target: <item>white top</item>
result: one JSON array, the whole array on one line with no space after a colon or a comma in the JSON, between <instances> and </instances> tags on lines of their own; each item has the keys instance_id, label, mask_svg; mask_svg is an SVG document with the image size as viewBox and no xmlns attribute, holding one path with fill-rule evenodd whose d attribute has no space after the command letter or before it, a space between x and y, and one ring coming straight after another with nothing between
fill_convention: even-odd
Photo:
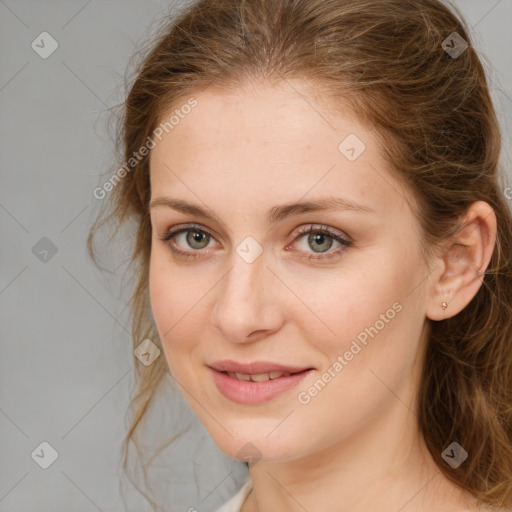
<instances>
[{"instance_id":1,"label":"white top","mask_svg":"<svg viewBox=\"0 0 512 512\"><path fill-rule=\"evenodd\" d=\"M250 492L252 488L252 483L250 479L249 479L230 500L215 511L218 512L240 512L241 506L246 498Z\"/></svg>"}]
</instances>

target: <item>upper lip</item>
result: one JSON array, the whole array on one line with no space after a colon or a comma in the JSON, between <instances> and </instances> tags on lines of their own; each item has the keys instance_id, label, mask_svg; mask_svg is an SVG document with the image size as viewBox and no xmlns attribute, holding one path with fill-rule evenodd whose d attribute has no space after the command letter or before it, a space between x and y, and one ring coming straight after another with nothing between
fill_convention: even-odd
<instances>
[{"instance_id":1,"label":"upper lip","mask_svg":"<svg viewBox=\"0 0 512 512\"><path fill-rule=\"evenodd\" d=\"M293 366L264 361L256 361L249 363L242 363L230 360L221 360L210 364L209 366L215 370L252 375L253 374L258 374L274 372L278 371L286 373L296 373L313 368L305 366Z\"/></svg>"}]
</instances>

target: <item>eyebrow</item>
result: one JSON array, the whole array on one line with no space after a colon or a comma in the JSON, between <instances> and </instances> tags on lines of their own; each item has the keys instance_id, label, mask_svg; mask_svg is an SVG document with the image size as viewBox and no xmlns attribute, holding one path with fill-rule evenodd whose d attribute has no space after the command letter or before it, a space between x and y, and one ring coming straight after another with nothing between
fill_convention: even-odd
<instances>
[{"instance_id":1,"label":"eyebrow","mask_svg":"<svg viewBox=\"0 0 512 512\"><path fill-rule=\"evenodd\" d=\"M304 213L324 211L349 210L364 213L376 213L376 211L368 206L356 203L350 200L338 197L324 197L309 201L302 201L273 206L267 213L267 221L270 223L275 223L287 217ZM211 210L174 198L164 196L153 199L150 203L150 209L162 206L168 207L180 212L197 216L207 219L215 219L216 215Z\"/></svg>"}]
</instances>

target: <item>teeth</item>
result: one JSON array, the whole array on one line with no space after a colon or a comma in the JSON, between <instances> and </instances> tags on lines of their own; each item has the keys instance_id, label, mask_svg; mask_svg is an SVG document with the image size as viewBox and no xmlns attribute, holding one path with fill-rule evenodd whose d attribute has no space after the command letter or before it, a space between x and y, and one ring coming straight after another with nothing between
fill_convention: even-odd
<instances>
[{"instance_id":1,"label":"teeth","mask_svg":"<svg viewBox=\"0 0 512 512\"><path fill-rule=\"evenodd\" d=\"M261 382L266 381L270 379L275 379L284 376L288 376L292 374L290 373L277 371L273 371L275 372L256 374L245 374L239 373L227 372L230 377L238 379L238 380L247 381L251 380L255 382Z\"/></svg>"},{"instance_id":2,"label":"teeth","mask_svg":"<svg viewBox=\"0 0 512 512\"><path fill-rule=\"evenodd\" d=\"M272 372L270 372L269 375L270 379L274 379L283 376L287 376L291 374L289 373L287 373L276 371Z\"/></svg>"},{"instance_id":3,"label":"teeth","mask_svg":"<svg viewBox=\"0 0 512 512\"><path fill-rule=\"evenodd\" d=\"M270 380L270 374L268 373L264 373L260 374L255 374L251 375L251 380L255 382L261 382L265 381Z\"/></svg>"}]
</instances>

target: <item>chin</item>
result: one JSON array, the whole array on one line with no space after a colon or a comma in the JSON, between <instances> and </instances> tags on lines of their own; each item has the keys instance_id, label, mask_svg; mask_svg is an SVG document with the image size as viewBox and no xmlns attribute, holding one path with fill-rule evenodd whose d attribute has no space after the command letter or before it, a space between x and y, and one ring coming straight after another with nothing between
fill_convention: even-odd
<instances>
[{"instance_id":1,"label":"chin","mask_svg":"<svg viewBox=\"0 0 512 512\"><path fill-rule=\"evenodd\" d=\"M215 443L220 450L229 457L244 462L255 463L259 461L284 461L293 459L298 456L297 447L297 443L283 437L283 435L279 436L274 433L267 435L275 426L275 421L272 428L267 428L267 425L259 425L256 419L247 419L245 427L242 422L236 426L236 430L228 423L224 424L225 430L217 425L213 426L211 424L206 427ZM280 434L287 434L284 431Z\"/></svg>"}]
</instances>

